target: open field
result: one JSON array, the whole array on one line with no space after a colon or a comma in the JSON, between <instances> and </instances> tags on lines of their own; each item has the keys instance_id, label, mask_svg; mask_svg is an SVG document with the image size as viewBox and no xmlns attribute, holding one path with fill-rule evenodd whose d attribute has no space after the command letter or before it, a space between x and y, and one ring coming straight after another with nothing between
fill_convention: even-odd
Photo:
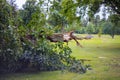
<instances>
[{"instance_id":1,"label":"open field","mask_svg":"<svg viewBox=\"0 0 120 80\"><path fill-rule=\"evenodd\" d=\"M65 71L66 72L56 71L45 72L31 73L16 73L10 74L0 75L0 80L120 80L120 36L115 36L115 39L113 39L109 36L108 35L104 35L100 38L97 37L97 35L94 35L94 38L90 40L85 40L79 41L83 47L83 48L78 47L74 41L69 42L69 45L72 49L72 55L79 59L85 59L90 60L83 63L88 64L90 64L92 68L92 70L88 70L87 73L83 74L72 73Z\"/></svg>"}]
</instances>

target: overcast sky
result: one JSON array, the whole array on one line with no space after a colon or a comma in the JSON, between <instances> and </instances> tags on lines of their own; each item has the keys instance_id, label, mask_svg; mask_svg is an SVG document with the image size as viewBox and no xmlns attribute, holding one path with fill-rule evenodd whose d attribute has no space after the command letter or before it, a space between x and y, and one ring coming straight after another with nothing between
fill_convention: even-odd
<instances>
[{"instance_id":1,"label":"overcast sky","mask_svg":"<svg viewBox=\"0 0 120 80\"><path fill-rule=\"evenodd\" d=\"M25 4L26 0L16 0L15 4L16 3L18 7L18 9L22 8L22 5Z\"/></svg>"}]
</instances>

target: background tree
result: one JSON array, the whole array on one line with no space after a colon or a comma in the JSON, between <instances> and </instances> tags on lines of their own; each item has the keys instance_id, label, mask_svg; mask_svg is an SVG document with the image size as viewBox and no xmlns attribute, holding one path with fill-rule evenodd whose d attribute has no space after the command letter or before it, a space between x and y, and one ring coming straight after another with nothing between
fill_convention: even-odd
<instances>
[{"instance_id":1,"label":"background tree","mask_svg":"<svg viewBox=\"0 0 120 80\"><path fill-rule=\"evenodd\" d=\"M27 0L25 4L23 6L23 10L20 10L20 15L23 21L23 24L26 26L32 18L32 15L35 11L36 13L37 8L36 10L37 4L36 6L37 1L35 0Z\"/></svg>"},{"instance_id":2,"label":"background tree","mask_svg":"<svg viewBox=\"0 0 120 80\"><path fill-rule=\"evenodd\" d=\"M103 23L102 22L103 33L106 34L110 34L112 37L111 33L112 35L112 30L113 24L111 22L107 21Z\"/></svg>"},{"instance_id":3,"label":"background tree","mask_svg":"<svg viewBox=\"0 0 120 80\"><path fill-rule=\"evenodd\" d=\"M116 14L114 14L110 16L109 19L112 23L114 25L110 28L112 29L111 35L113 39L114 37L114 36L116 32L116 31L118 28L119 27L120 27L119 25L120 21L120 16Z\"/></svg>"},{"instance_id":4,"label":"background tree","mask_svg":"<svg viewBox=\"0 0 120 80\"><path fill-rule=\"evenodd\" d=\"M113 11L120 15L120 4L119 6L120 2L119 0L104 0L103 3L107 5L105 6L107 6L111 7Z\"/></svg>"},{"instance_id":5,"label":"background tree","mask_svg":"<svg viewBox=\"0 0 120 80\"><path fill-rule=\"evenodd\" d=\"M50 25L51 25L56 29L58 29L55 31L59 32L57 31L65 32L64 28L67 24L67 20L66 20L65 16L64 16L60 13L62 9L61 2L61 1L54 0L53 3L54 4L50 7L50 11L52 12L50 12L48 21Z\"/></svg>"},{"instance_id":6,"label":"background tree","mask_svg":"<svg viewBox=\"0 0 120 80\"><path fill-rule=\"evenodd\" d=\"M93 23L91 22L89 22L86 28L86 33L91 34L93 34L95 32L95 28L93 27L95 27Z\"/></svg>"}]
</instances>

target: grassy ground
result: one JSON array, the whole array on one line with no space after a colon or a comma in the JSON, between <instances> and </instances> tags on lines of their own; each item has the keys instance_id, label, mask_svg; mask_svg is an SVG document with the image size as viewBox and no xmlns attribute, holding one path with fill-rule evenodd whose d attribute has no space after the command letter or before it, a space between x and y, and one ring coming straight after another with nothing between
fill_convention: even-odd
<instances>
[{"instance_id":1,"label":"grassy ground","mask_svg":"<svg viewBox=\"0 0 120 80\"><path fill-rule=\"evenodd\" d=\"M62 73L61 71L42 72L34 73L18 73L2 75L0 76L0 80L120 80L120 48L120 36L115 36L115 39L111 39L111 37L107 35L105 35L100 38L99 38L95 35L94 34L94 38L90 40L85 40L79 41L83 46L83 48L77 47L74 41L71 41L69 44L69 45L72 49L72 55L79 59L86 59L91 61L86 61L85 64L90 64L92 66L92 70L88 70L87 73L83 74L79 74L67 72L67 71Z\"/></svg>"}]
</instances>

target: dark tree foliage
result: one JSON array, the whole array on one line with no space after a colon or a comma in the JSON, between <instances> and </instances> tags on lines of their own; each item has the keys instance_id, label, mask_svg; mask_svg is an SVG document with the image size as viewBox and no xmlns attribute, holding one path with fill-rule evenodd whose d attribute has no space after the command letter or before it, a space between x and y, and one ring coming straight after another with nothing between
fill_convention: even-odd
<instances>
[{"instance_id":1,"label":"dark tree foliage","mask_svg":"<svg viewBox=\"0 0 120 80\"><path fill-rule=\"evenodd\" d=\"M116 32L119 32L120 24L119 26L120 20L120 16L118 14L114 14L110 16L109 19L113 26L111 28L111 34L109 34L113 37L111 38L114 38L114 35L119 33Z\"/></svg>"},{"instance_id":2,"label":"dark tree foliage","mask_svg":"<svg viewBox=\"0 0 120 80\"><path fill-rule=\"evenodd\" d=\"M37 11L37 7L36 2L38 1L34 0L27 0L25 4L23 5L23 9L25 10L20 10L20 15L23 21L23 24L26 26L32 18L32 14Z\"/></svg>"},{"instance_id":3,"label":"dark tree foliage","mask_svg":"<svg viewBox=\"0 0 120 80\"><path fill-rule=\"evenodd\" d=\"M120 7L119 3L120 5L120 0L105 0L102 2L106 4L106 5L111 7L113 11L114 11L118 14L120 15Z\"/></svg>"},{"instance_id":4,"label":"dark tree foliage","mask_svg":"<svg viewBox=\"0 0 120 80\"><path fill-rule=\"evenodd\" d=\"M18 34L15 32L16 27L14 26L13 27L13 23L15 25L14 20L15 20L15 16L14 12L15 14L13 7L13 5L11 5L5 0L1 0L0 3L0 72L8 72L13 71L13 72L19 67L17 61L20 54L20 47L18 41L19 43L18 38L16 35ZM14 13L14 18L13 16Z\"/></svg>"}]
</instances>

